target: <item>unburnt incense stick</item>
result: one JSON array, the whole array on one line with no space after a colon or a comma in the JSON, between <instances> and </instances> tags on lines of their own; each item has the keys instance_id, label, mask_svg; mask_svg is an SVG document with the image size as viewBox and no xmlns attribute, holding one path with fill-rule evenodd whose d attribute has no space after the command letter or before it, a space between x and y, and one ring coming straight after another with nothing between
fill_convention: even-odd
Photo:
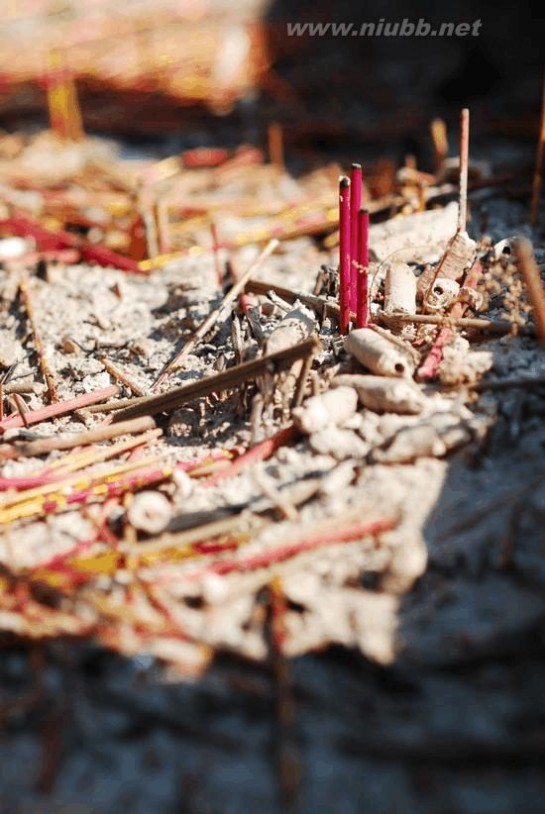
<instances>
[{"instance_id":1,"label":"unburnt incense stick","mask_svg":"<svg viewBox=\"0 0 545 814\"><path fill-rule=\"evenodd\" d=\"M351 304L351 254L350 191L350 179L344 175L339 182L339 292L340 320L339 329L341 334L346 334L349 328Z\"/></svg>"},{"instance_id":2,"label":"unburnt incense stick","mask_svg":"<svg viewBox=\"0 0 545 814\"><path fill-rule=\"evenodd\" d=\"M369 292L368 277L369 255L369 212L366 210L359 210L357 222L358 234L357 277L357 312L356 323L358 328L366 327L369 320Z\"/></svg>"},{"instance_id":3,"label":"unburnt incense stick","mask_svg":"<svg viewBox=\"0 0 545 814\"><path fill-rule=\"evenodd\" d=\"M358 286L359 271L358 267L359 257L359 212L361 207L362 197L362 168L360 164L354 163L351 168L350 207L351 235L351 273L350 277L351 291L351 310L357 312Z\"/></svg>"}]
</instances>

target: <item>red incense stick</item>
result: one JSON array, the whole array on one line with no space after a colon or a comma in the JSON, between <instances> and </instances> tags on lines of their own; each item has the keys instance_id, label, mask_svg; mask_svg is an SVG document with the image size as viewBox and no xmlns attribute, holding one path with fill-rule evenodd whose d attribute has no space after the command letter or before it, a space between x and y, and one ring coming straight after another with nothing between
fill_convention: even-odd
<instances>
[{"instance_id":1,"label":"red incense stick","mask_svg":"<svg viewBox=\"0 0 545 814\"><path fill-rule=\"evenodd\" d=\"M339 293L340 319L339 329L341 334L347 334L350 320L351 294L351 243L350 202L350 178L342 176L339 182L339 226L340 232L339 265L340 289Z\"/></svg>"},{"instance_id":2,"label":"red incense stick","mask_svg":"<svg viewBox=\"0 0 545 814\"><path fill-rule=\"evenodd\" d=\"M358 269L357 262L359 254L358 245L359 236L358 231L358 214L362 204L362 168L360 164L354 163L351 168L351 196L350 207L351 237L351 311L357 312L358 286Z\"/></svg>"},{"instance_id":3,"label":"red incense stick","mask_svg":"<svg viewBox=\"0 0 545 814\"><path fill-rule=\"evenodd\" d=\"M357 223L358 237L358 249L356 269L357 269L357 294L356 323L358 328L367 327L369 314L368 298L369 300L368 283L369 249L369 211L360 209L358 213Z\"/></svg>"}]
</instances>

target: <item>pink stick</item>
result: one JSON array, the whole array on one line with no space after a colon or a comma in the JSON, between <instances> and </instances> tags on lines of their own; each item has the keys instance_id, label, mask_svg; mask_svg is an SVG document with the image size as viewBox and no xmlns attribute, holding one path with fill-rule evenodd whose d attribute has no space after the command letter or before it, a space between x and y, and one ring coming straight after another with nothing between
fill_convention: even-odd
<instances>
[{"instance_id":1,"label":"pink stick","mask_svg":"<svg viewBox=\"0 0 545 814\"><path fill-rule=\"evenodd\" d=\"M369 212L366 210L359 210L357 223L358 227L357 283L357 318L356 323L358 328L367 327L369 313L368 298L369 300L368 283L369 249Z\"/></svg>"},{"instance_id":2,"label":"pink stick","mask_svg":"<svg viewBox=\"0 0 545 814\"><path fill-rule=\"evenodd\" d=\"M350 179L344 176L339 181L339 227L340 231L339 260L340 294L339 298L340 312L340 321L339 328L341 334L347 334L350 320L351 294L351 235L350 212Z\"/></svg>"},{"instance_id":3,"label":"pink stick","mask_svg":"<svg viewBox=\"0 0 545 814\"><path fill-rule=\"evenodd\" d=\"M52 418L72 412L106 400L119 394L119 388L115 385L100 389L69 399L51 404L44 407L29 411L25 413L24 418L19 414L12 415L0 422L0 434L8 429L21 427L27 424L34 424Z\"/></svg>"},{"instance_id":4,"label":"pink stick","mask_svg":"<svg viewBox=\"0 0 545 814\"><path fill-rule=\"evenodd\" d=\"M210 572L222 575L226 575L235 571L252 571L262 568L266 568L300 554L327 545L345 542L349 542L390 530L396 526L397 522L394 518L387 517L373 521L362 522L355 525L334 530L329 530L295 542L286 544L249 556L216 561L207 566L195 570L184 575L184 578L190 580L197 579Z\"/></svg>"},{"instance_id":5,"label":"pink stick","mask_svg":"<svg viewBox=\"0 0 545 814\"><path fill-rule=\"evenodd\" d=\"M204 481L204 486L208 487L213 486L226 479L235 477L245 468L259 461L265 460L273 455L275 451L281 447L290 443L297 437L298 433L294 425L289 425L279 431L271 437L253 447L239 457L228 467L217 472Z\"/></svg>"},{"instance_id":6,"label":"pink stick","mask_svg":"<svg viewBox=\"0 0 545 814\"><path fill-rule=\"evenodd\" d=\"M351 194L350 211L351 233L351 311L357 312L358 286L358 270L356 262L359 256L359 241L358 214L362 204L362 168L360 164L354 163L351 168Z\"/></svg>"}]
</instances>

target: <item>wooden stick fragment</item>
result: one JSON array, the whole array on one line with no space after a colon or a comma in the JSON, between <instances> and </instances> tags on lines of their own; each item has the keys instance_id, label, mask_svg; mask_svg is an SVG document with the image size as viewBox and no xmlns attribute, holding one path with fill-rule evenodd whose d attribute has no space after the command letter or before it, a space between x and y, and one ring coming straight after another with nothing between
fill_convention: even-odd
<instances>
[{"instance_id":1,"label":"wooden stick fragment","mask_svg":"<svg viewBox=\"0 0 545 814\"><path fill-rule=\"evenodd\" d=\"M119 388L113 385L108 387L100 389L66 400L56 402L47 406L26 412L24 421L21 415L12 415L0 422L0 433L4 432L8 429L16 428L38 423L59 416L68 414L74 411L105 400L119 394Z\"/></svg>"},{"instance_id":2,"label":"wooden stick fragment","mask_svg":"<svg viewBox=\"0 0 545 814\"><path fill-rule=\"evenodd\" d=\"M545 288L541 277L539 268L535 260L533 249L531 242L525 238L521 238L515 242L515 252L518 263L518 267L526 286L533 311L537 337L540 344L545 347Z\"/></svg>"},{"instance_id":3,"label":"wooden stick fragment","mask_svg":"<svg viewBox=\"0 0 545 814\"><path fill-rule=\"evenodd\" d=\"M145 396L145 391L139 386L104 355L101 355L100 361L108 373L118 382L126 387L136 396Z\"/></svg>"},{"instance_id":4,"label":"wooden stick fragment","mask_svg":"<svg viewBox=\"0 0 545 814\"><path fill-rule=\"evenodd\" d=\"M530 222L532 226L537 226L539 204L543 179L543 167L545 155L545 75L544 75L542 96L541 119L537 145L535 169L533 179L531 206Z\"/></svg>"},{"instance_id":5,"label":"wooden stick fragment","mask_svg":"<svg viewBox=\"0 0 545 814\"><path fill-rule=\"evenodd\" d=\"M422 324L475 330L502 336L513 332L513 324L506 320L492 320L484 318L473 318L455 317L451 315L429 314L408 314L400 312L388 313L381 311L376 316L377 320L394 329L398 324Z\"/></svg>"},{"instance_id":6,"label":"wooden stick fragment","mask_svg":"<svg viewBox=\"0 0 545 814\"><path fill-rule=\"evenodd\" d=\"M288 366L298 359L303 359L317 351L320 345L317 339L311 338L289 348L247 362L217 374L163 393L133 400L132 406L118 412L114 417L115 422L145 415L154 415L173 412L192 400L215 393L234 388L245 382L275 370L277 366Z\"/></svg>"},{"instance_id":7,"label":"wooden stick fragment","mask_svg":"<svg viewBox=\"0 0 545 814\"><path fill-rule=\"evenodd\" d=\"M58 450L68 450L78 447L85 446L113 439L126 434L137 434L155 428L155 421L150 417L145 416L140 418L107 426L101 425L85 432L68 434L35 440L30 442L16 443L16 450L25 457L34 457Z\"/></svg>"},{"instance_id":8,"label":"wooden stick fragment","mask_svg":"<svg viewBox=\"0 0 545 814\"><path fill-rule=\"evenodd\" d=\"M192 352L195 347L220 319L225 317L232 308L238 296L244 289L250 278L264 261L272 254L279 244L279 241L274 239L270 241L262 252L224 297L219 307L210 314L197 330L193 336L171 360L165 366L151 388L152 392L162 385L175 370L179 368L184 359Z\"/></svg>"}]
</instances>

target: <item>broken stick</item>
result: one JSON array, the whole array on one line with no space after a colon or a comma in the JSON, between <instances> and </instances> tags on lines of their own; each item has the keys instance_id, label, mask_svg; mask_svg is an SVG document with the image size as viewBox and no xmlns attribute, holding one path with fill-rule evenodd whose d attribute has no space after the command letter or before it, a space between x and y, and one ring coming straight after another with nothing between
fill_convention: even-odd
<instances>
[{"instance_id":1,"label":"broken stick","mask_svg":"<svg viewBox=\"0 0 545 814\"><path fill-rule=\"evenodd\" d=\"M229 389L236 388L242 383L260 376L267 372L276 370L277 366L289 366L298 359L303 359L319 350L320 344L316 338L310 338L294 346L281 351L263 356L224 371L220 373L157 395L135 399L133 405L116 413L114 417L114 422L138 417L144 415L156 415L162 413L172 413L188 402L198 398Z\"/></svg>"}]
</instances>

